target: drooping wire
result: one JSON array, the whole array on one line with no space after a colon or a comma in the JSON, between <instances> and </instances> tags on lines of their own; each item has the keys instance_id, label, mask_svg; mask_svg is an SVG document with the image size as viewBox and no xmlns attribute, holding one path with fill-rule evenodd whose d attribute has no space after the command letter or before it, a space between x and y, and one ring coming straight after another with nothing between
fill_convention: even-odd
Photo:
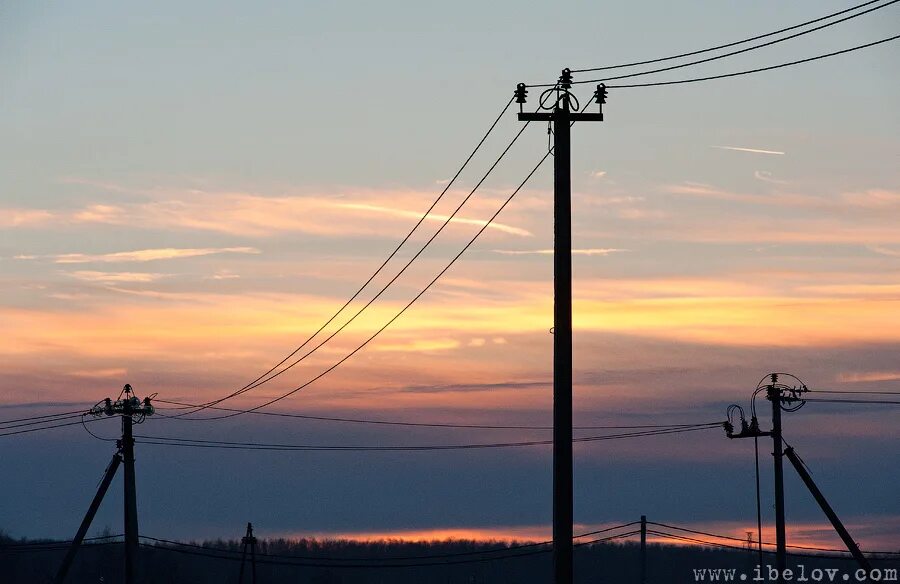
<instances>
[{"instance_id":1,"label":"drooping wire","mask_svg":"<svg viewBox=\"0 0 900 584\"><path fill-rule=\"evenodd\" d=\"M894 391L867 391L845 390L826 390L817 389L808 391L811 393L840 394L847 394L854 395L852 394L867 395L900 395L900 392Z\"/></svg>"},{"instance_id":2,"label":"drooping wire","mask_svg":"<svg viewBox=\"0 0 900 584\"><path fill-rule=\"evenodd\" d=\"M388 256L350 298L308 338L278 363L239 390L223 398L209 402L209 405L214 405L263 384L280 375L289 368L273 374L273 372L299 352L318 335L346 309L369 285L395 256L427 218L431 212L442 199L493 131L512 103L514 98L510 98L489 128L463 163L438 196L413 227ZM416 258L434 240L433 236L416 255ZM459 210L459 207L438 231L438 234ZM359 315L357 313L345 326ZM304 355L298 362L310 354ZM409 264L400 272L405 271Z\"/></svg>"},{"instance_id":3,"label":"drooping wire","mask_svg":"<svg viewBox=\"0 0 900 584\"><path fill-rule=\"evenodd\" d=\"M747 548L718 542L713 542L685 536L665 532L661 531L648 529L646 533L702 545L743 551ZM818 553L805 553L788 551L786 555L798 557L806 557L823 558L845 560L852 560L852 557L848 555L829 555ZM773 550L763 550L767 554L776 554L777 552ZM840 553L849 553L844 550L831 550ZM744 541L737 538L731 538L740 541ZM795 548L798 546L787 546ZM721 536L712 536L716 538Z\"/></svg>"},{"instance_id":4,"label":"drooping wire","mask_svg":"<svg viewBox=\"0 0 900 584\"><path fill-rule=\"evenodd\" d=\"M544 155L523 180L502 204L466 244L436 276L393 317L379 329L348 354L316 376L294 389L254 407L225 415L202 418L191 418L197 420L202 419L207 420L228 418L261 409L288 397L303 389L334 370L362 349L385 330L404 313L440 279L473 244L478 238L493 222L537 171L550 155L549 151ZM529 124L527 121L504 152L508 151Z\"/></svg>"},{"instance_id":5,"label":"drooping wire","mask_svg":"<svg viewBox=\"0 0 900 584\"><path fill-rule=\"evenodd\" d=\"M67 420L80 418L85 412L72 415L63 415L51 418L47 418L43 420L35 420L7 425L1 428L0 431L17 428L31 426L47 424Z\"/></svg>"},{"instance_id":6,"label":"drooping wire","mask_svg":"<svg viewBox=\"0 0 900 584\"><path fill-rule=\"evenodd\" d=\"M15 435L28 433L52 429L77 425L81 425L82 421L80 419L76 421L48 425L39 427L23 429L10 432L6 432L0 433L0 437L10 436ZM100 421L100 419L89 419L84 422L88 423Z\"/></svg>"},{"instance_id":7,"label":"drooping wire","mask_svg":"<svg viewBox=\"0 0 900 584\"><path fill-rule=\"evenodd\" d=\"M672 529L689 533L739 542L745 541L740 538L707 532L659 522L648 521L647 523L668 529ZM848 550L831 548L787 544L786 547L804 550L815 551L850 553ZM860 550L867 554L884 555L900 555L900 552L894 551L886 551ZM763 542L768 546L775 546L776 544L772 542Z\"/></svg>"},{"instance_id":8,"label":"drooping wire","mask_svg":"<svg viewBox=\"0 0 900 584\"><path fill-rule=\"evenodd\" d=\"M432 451L473 450L541 446L553 445L553 440L536 440L526 441L456 444L408 445L320 445L263 443L197 439L163 436L140 435L135 436L136 442L155 445L240 450L283 451L329 451L352 452ZM652 436L666 435L714 429L721 427L721 421L699 426L640 431L573 438L572 443L584 443Z\"/></svg>"},{"instance_id":9,"label":"drooping wire","mask_svg":"<svg viewBox=\"0 0 900 584\"><path fill-rule=\"evenodd\" d=\"M882 0L870 0L861 4L808 21L771 32L732 42L703 49L655 59L626 63L617 65L578 69L572 69L573 73L616 69L657 63L696 55L723 49L783 33L800 28L850 12L854 11Z\"/></svg>"},{"instance_id":10,"label":"drooping wire","mask_svg":"<svg viewBox=\"0 0 900 584\"><path fill-rule=\"evenodd\" d=\"M816 403L837 403L860 404L892 405L900 405L900 400L864 400L842 399L811 398L810 398L804 400L806 401Z\"/></svg>"},{"instance_id":11,"label":"drooping wire","mask_svg":"<svg viewBox=\"0 0 900 584\"><path fill-rule=\"evenodd\" d=\"M521 557L547 553L551 551L551 546L540 549L517 551L513 554L497 555L490 557L483 557L440 561L393 563L360 563L356 564L346 563L326 563L289 561L293 556L278 556L284 559L265 559L257 560L258 564L284 565L302 567L321 567L349 569L353 568L370 569L380 568L384 569L455 565L460 564L480 563ZM167 543L162 546L151 545L142 543L141 545L150 549L188 554L235 561L240 561L239 552L227 549L206 547L205 550L232 555L216 555L216 553L205 553L199 550L191 551L181 548L194 546L188 546L175 542L142 536L142 539ZM574 543L574 547L583 547L599 543L636 535L639 531L633 531L627 533L619 534L584 542ZM384 560L389 561L390 557Z\"/></svg>"},{"instance_id":12,"label":"drooping wire","mask_svg":"<svg viewBox=\"0 0 900 584\"><path fill-rule=\"evenodd\" d=\"M874 11L882 9L894 4L900 0L891 0L886 3L868 9L832 22L763 43L738 50L698 60L666 67L598 79L581 80L573 81L572 84L581 84L605 82L654 74L680 69L718 60L760 49L809 34L859 17Z\"/></svg>"},{"instance_id":13,"label":"drooping wire","mask_svg":"<svg viewBox=\"0 0 900 584\"><path fill-rule=\"evenodd\" d=\"M256 415L342 423L369 424L380 425L414 427L466 429L513 430L552 430L553 426L519 425L463 424L445 423L410 422L406 421L335 417L292 413L286 412L254 411L249 413ZM586 425L572 426L576 430L625 429L646 429L696 426L695 422L682 424L650 424L628 425ZM156 402L176 405L180 407L198 407L193 404L169 400L157 399ZM209 409L221 411L238 412L244 411L236 408L231 408L211 406Z\"/></svg>"},{"instance_id":14,"label":"drooping wire","mask_svg":"<svg viewBox=\"0 0 900 584\"><path fill-rule=\"evenodd\" d=\"M668 81L618 85L606 85L610 89L621 89L675 85L715 80L758 73L806 63L828 58L864 49L900 39L900 34L883 39L837 51L807 58L769 66L723 74L701 77Z\"/></svg>"},{"instance_id":15,"label":"drooping wire","mask_svg":"<svg viewBox=\"0 0 900 584\"><path fill-rule=\"evenodd\" d=\"M81 409L67 412L59 412L54 414L50 414L20 418L0 421L0 426L8 424L53 418L56 418L64 416L72 416L78 414L85 413L87 409ZM49 404L39 404L42 405L51 405Z\"/></svg>"},{"instance_id":16,"label":"drooping wire","mask_svg":"<svg viewBox=\"0 0 900 584\"><path fill-rule=\"evenodd\" d=\"M421 554L413 556L359 556L346 558L325 556L308 556L288 554L256 553L260 557L337 562L346 562L363 561L370 562L412 561L425 559L450 558L500 553L543 546L551 545L553 540L509 545L479 550L433 554ZM206 550L215 549L204 545L180 542L152 537L142 536L144 539L167 544ZM640 522L631 522L581 534L574 535L573 540L617 530L634 525ZM218 551L229 553L238 553L237 550L229 550L218 548ZM623 537L623 533L617 537Z\"/></svg>"}]
</instances>

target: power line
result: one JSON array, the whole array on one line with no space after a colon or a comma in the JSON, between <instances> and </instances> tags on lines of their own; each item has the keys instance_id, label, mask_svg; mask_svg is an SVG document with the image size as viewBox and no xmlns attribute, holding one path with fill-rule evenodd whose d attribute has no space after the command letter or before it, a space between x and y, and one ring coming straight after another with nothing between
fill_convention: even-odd
<instances>
[{"instance_id":1,"label":"power line","mask_svg":"<svg viewBox=\"0 0 900 584\"><path fill-rule=\"evenodd\" d=\"M393 451L433 451L456 450L472 450L553 445L553 440L539 440L508 442L424 445L340 445L284 444L197 439L146 435L135 436L137 442L144 444L201 448L209 448L243 450L288 451L331 451L354 452ZM688 428L675 428L573 438L572 443L582 443L690 432L720 428L721 421Z\"/></svg>"},{"instance_id":2,"label":"power line","mask_svg":"<svg viewBox=\"0 0 900 584\"><path fill-rule=\"evenodd\" d=\"M449 270L487 228L531 178L550 155L549 151L540 160L504 202L456 255L428 284L393 317L384 325L348 354L316 376L294 389L288 392L252 408L224 415L204 418L193 418L197 420L209 420L229 418L261 409L288 397L310 385L335 369L362 349L395 321L435 284L440 277ZM516 140L527 126L527 123L516 136Z\"/></svg>"},{"instance_id":3,"label":"power line","mask_svg":"<svg viewBox=\"0 0 900 584\"><path fill-rule=\"evenodd\" d=\"M88 412L83 412L73 415L67 415L57 416L52 418L48 417L43 420L32 419L32 421L22 422L5 426L0 429L0 431L16 428L30 426L46 424L71 419L79 418Z\"/></svg>"},{"instance_id":4,"label":"power line","mask_svg":"<svg viewBox=\"0 0 900 584\"><path fill-rule=\"evenodd\" d=\"M339 564L329 563L288 561L292 556L279 556L283 560L273 559L256 560L260 564L283 565L302 567L321 567L350 569L355 568L371 569L376 568L404 568L440 566L488 562L535 555L551 552L552 548L548 547L543 549L516 551L516 553L486 557L429 562L379 563L362 563L358 564L344 563ZM198 551L190 551L179 548L185 545L170 541L166 546L141 545L153 549L170 551L192 555L199 555L213 558L240 561L239 557L235 555L217 555L217 553L233 554L239 552L217 548L203 548L216 553L205 553ZM593 540L574 544L575 546L582 547L635 535L637 531L619 534ZM153 538L143 538L152 541L167 541ZM389 557L384 561L391 561Z\"/></svg>"},{"instance_id":5,"label":"power line","mask_svg":"<svg viewBox=\"0 0 900 584\"><path fill-rule=\"evenodd\" d=\"M254 411L248 413L267 416L303 419L307 420L345 423L368 424L413 427L464 429L519 430L552 430L552 426L467 424L415 422L320 416L282 412ZM683 424L626 425L597 425L575 426L572 429L585 430L612 429L644 429L682 427L696 426L695 422ZM164 403L187 407L199 407L192 404L169 400L156 399L155 402ZM243 412L241 409L210 406L208 409L233 412Z\"/></svg>"},{"instance_id":6,"label":"power line","mask_svg":"<svg viewBox=\"0 0 900 584\"><path fill-rule=\"evenodd\" d=\"M690 533L740 542L745 542L746 540L734 537L696 530L657 522L649 521L647 523L669 529L673 529ZM788 545L786 546L797 549L815 551L836 552L849 553L848 550L797 545ZM900 552L862 550L868 554L895 555L900 555ZM761 542L765 545L772 546L776 544L769 542Z\"/></svg>"},{"instance_id":7,"label":"power line","mask_svg":"<svg viewBox=\"0 0 900 584\"><path fill-rule=\"evenodd\" d=\"M900 0L892 0L888 2L838 20L787 36L727 53L689 62L656 69L597 79L573 81L572 84L579 84L596 83L629 78L659 73L697 65L745 53L770 46L824 29L884 8L896 3ZM545 84L531 87L551 87L555 84Z\"/></svg>"},{"instance_id":8,"label":"power line","mask_svg":"<svg viewBox=\"0 0 900 584\"><path fill-rule=\"evenodd\" d=\"M887 38L829 53L803 59L760 68L729 73L710 76L669 81L634 84L618 85L608 85L607 88L612 89L620 89L674 85L706 81L739 76L763 72L819 60L871 47L896 40L900 38L900 34Z\"/></svg>"},{"instance_id":9,"label":"power line","mask_svg":"<svg viewBox=\"0 0 900 584\"><path fill-rule=\"evenodd\" d=\"M840 403L865 404L900 405L900 400L864 400L842 399L814 398L803 398L803 401L815 403Z\"/></svg>"},{"instance_id":10,"label":"power line","mask_svg":"<svg viewBox=\"0 0 900 584\"><path fill-rule=\"evenodd\" d=\"M292 368L312 354L338 334L358 317L388 289L411 265L437 237L475 193L495 169L524 132L529 124L525 124L516 134L496 160L469 193L429 239L389 282L347 321L322 341L302 356L276 374L269 377L264 381L234 393L213 403L215 404L255 388ZM172 417L178 418L194 412L187 412ZM225 415L217 418L230 417L237 414ZM479 235L484 229L478 231ZM331 370L326 370L326 374Z\"/></svg>"},{"instance_id":11,"label":"power line","mask_svg":"<svg viewBox=\"0 0 900 584\"><path fill-rule=\"evenodd\" d=\"M552 540L522 544L517 544L479 550L433 554L420 554L412 556L378 556L350 557L346 558L327 556L306 556L290 554L280 554L260 553L256 554L261 557L285 558L296 559L341 562L366 561L376 562L399 561L459 557L498 553L544 546L552 544ZM572 539L578 539L635 525L640 522L632 522L576 535ZM144 539L175 545L200 549L210 549L210 546L181 542L144 536ZM231 553L239 553L235 550L226 550L219 548L220 551Z\"/></svg>"},{"instance_id":12,"label":"power line","mask_svg":"<svg viewBox=\"0 0 900 584\"><path fill-rule=\"evenodd\" d=\"M844 394L875 395L900 395L900 392L894 391L866 391L844 390L808 390L808 393Z\"/></svg>"},{"instance_id":13,"label":"power line","mask_svg":"<svg viewBox=\"0 0 900 584\"><path fill-rule=\"evenodd\" d=\"M0 437L15 435L39 431L82 424L84 422L88 423L100 421L100 419L88 419L86 420L80 420L72 422L68 422L32 428L10 432L0 433Z\"/></svg>"},{"instance_id":14,"label":"power line","mask_svg":"<svg viewBox=\"0 0 900 584\"><path fill-rule=\"evenodd\" d=\"M351 297L322 325L300 345L273 367L239 390L219 399L208 403L214 405L259 386L277 377L307 357L324 344L323 342L288 367L276 373L272 373L297 353L330 324L353 302L384 268L421 225L451 187L476 154L497 125L512 103L514 98L510 98L482 138L438 196L413 227L383 262ZM394 278L370 301L338 330L326 339L326 342L348 325L390 286L430 244L459 211L494 168L493 165L485 176L436 232ZM501 160L506 151L500 156ZM200 407L197 411L204 409Z\"/></svg>"},{"instance_id":15,"label":"power line","mask_svg":"<svg viewBox=\"0 0 900 584\"><path fill-rule=\"evenodd\" d=\"M746 547L726 544L719 542L712 542L656 530L647 530L647 533L660 536L702 545L742 551L747 552ZM849 556L818 554L795 552L788 551L786 555L798 557L805 557L835 559L840 560L852 560L853 558ZM778 553L773 550L763 550L763 553L770 554Z\"/></svg>"},{"instance_id":16,"label":"power line","mask_svg":"<svg viewBox=\"0 0 900 584\"><path fill-rule=\"evenodd\" d=\"M643 61L639 61L616 65L579 69L572 69L574 73L614 69L625 68L635 66L651 64L692 56L743 44L806 26L850 12L880 1L882 0L871 0L847 9L775 31L759 35L738 41L728 43L707 48L665 57Z\"/></svg>"},{"instance_id":17,"label":"power line","mask_svg":"<svg viewBox=\"0 0 900 584\"><path fill-rule=\"evenodd\" d=\"M51 414L14 419L0 421L0 425L3 425L13 423L52 418L77 414L87 413L87 409L75 410L77 411L62 412Z\"/></svg>"}]
</instances>

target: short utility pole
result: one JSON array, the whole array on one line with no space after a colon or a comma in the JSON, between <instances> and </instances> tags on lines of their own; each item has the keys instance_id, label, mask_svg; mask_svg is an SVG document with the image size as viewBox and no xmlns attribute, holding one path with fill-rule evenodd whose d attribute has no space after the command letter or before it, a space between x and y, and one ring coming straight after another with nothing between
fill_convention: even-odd
<instances>
[{"instance_id":1,"label":"short utility pole","mask_svg":"<svg viewBox=\"0 0 900 584\"><path fill-rule=\"evenodd\" d=\"M239 574L238 584L243 584L244 580L244 571L248 546L250 550L251 560L251 584L256 584L256 546L257 540L253 534L252 524L248 522L247 526L246 535L241 539L242 547L241 564Z\"/></svg>"},{"instance_id":2,"label":"short utility pole","mask_svg":"<svg viewBox=\"0 0 900 584\"><path fill-rule=\"evenodd\" d=\"M647 521L646 516L642 515L640 521L640 584L647 584Z\"/></svg>"},{"instance_id":3,"label":"short utility pole","mask_svg":"<svg viewBox=\"0 0 900 584\"><path fill-rule=\"evenodd\" d=\"M117 401L107 398L92 408L89 413L95 416L107 416L120 415L122 419L122 438L117 441L117 450L108 466L97 492L56 575L55 584L63 583L76 554L120 464L124 462L124 517L125 539L125 584L134 584L137 571L137 561L139 546L139 536L137 515L134 446L132 430L133 425L143 422L146 416L153 415L154 411L150 396L141 400L136 397L131 386L126 383Z\"/></svg>"},{"instance_id":4,"label":"short utility pole","mask_svg":"<svg viewBox=\"0 0 900 584\"><path fill-rule=\"evenodd\" d=\"M519 83L515 92L516 102L520 104L519 121L546 121L552 123L553 133L554 179L554 298L553 411L553 552L555 584L571 584L573 579L573 496L572 411L572 301L571 172L570 128L575 121L603 121L602 106L606 99L606 88L602 84L598 86L594 96L601 109L600 113L583 113L578 111L577 100L571 93L572 72L566 67L555 86L543 92L540 97L540 108L549 111L521 112L522 104L526 103L527 85Z\"/></svg>"}]
</instances>

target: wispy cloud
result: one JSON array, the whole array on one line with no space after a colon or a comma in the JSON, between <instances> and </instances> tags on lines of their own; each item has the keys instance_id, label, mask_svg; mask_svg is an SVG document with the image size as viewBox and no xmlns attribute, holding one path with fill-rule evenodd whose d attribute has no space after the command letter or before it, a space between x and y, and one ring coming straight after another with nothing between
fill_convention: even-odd
<instances>
[{"instance_id":1,"label":"wispy cloud","mask_svg":"<svg viewBox=\"0 0 900 584\"><path fill-rule=\"evenodd\" d=\"M56 264L109 263L142 262L195 257L226 253L251 254L259 254L260 250L250 247L229 247L227 248L160 248L102 254L89 254L75 253L44 256L24 255L15 256L15 259L24 260L47 258L52 259ZM81 272L85 273L100 273L98 272Z\"/></svg>"},{"instance_id":2,"label":"wispy cloud","mask_svg":"<svg viewBox=\"0 0 900 584\"><path fill-rule=\"evenodd\" d=\"M343 208L391 215L399 217L420 218L421 212L368 204L358 203L342 203L338 205ZM532 236L531 232L520 228L496 222L492 222L488 227L494 229L507 233L522 236ZM466 218L457 216L450 220L451 223L466 224L483 226L487 224L486 220ZM429 214L426 217L427 220L440 222L448 221L449 215Z\"/></svg>"},{"instance_id":3,"label":"wispy cloud","mask_svg":"<svg viewBox=\"0 0 900 584\"><path fill-rule=\"evenodd\" d=\"M125 283L144 283L156 281L167 276L167 274L131 272L112 272L90 271L74 271L66 273L69 276L84 281L106 283L106 282Z\"/></svg>"},{"instance_id":4,"label":"wispy cloud","mask_svg":"<svg viewBox=\"0 0 900 584\"><path fill-rule=\"evenodd\" d=\"M783 185L788 184L788 181L782 180L775 178L771 172L763 170L754 170L754 177L758 180L772 184Z\"/></svg>"},{"instance_id":5,"label":"wispy cloud","mask_svg":"<svg viewBox=\"0 0 900 584\"><path fill-rule=\"evenodd\" d=\"M606 256L615 253L628 252L628 249L612 248L592 248L580 249L576 248L571 250L573 255L599 256ZM504 250L494 249L493 252L506 255L551 255L555 252L551 249L525 250Z\"/></svg>"},{"instance_id":6,"label":"wispy cloud","mask_svg":"<svg viewBox=\"0 0 900 584\"><path fill-rule=\"evenodd\" d=\"M608 172L600 170L590 172L590 176L594 178L602 178L606 176Z\"/></svg>"},{"instance_id":7,"label":"wispy cloud","mask_svg":"<svg viewBox=\"0 0 900 584\"><path fill-rule=\"evenodd\" d=\"M18 227L42 225L52 221L53 215L49 211L37 209L0 209L0 227Z\"/></svg>"},{"instance_id":8,"label":"wispy cloud","mask_svg":"<svg viewBox=\"0 0 900 584\"><path fill-rule=\"evenodd\" d=\"M762 154L771 155L784 155L786 152L772 150L751 148L731 146L712 146L712 148L724 150L737 151L742 152Z\"/></svg>"},{"instance_id":9,"label":"wispy cloud","mask_svg":"<svg viewBox=\"0 0 900 584\"><path fill-rule=\"evenodd\" d=\"M867 246L869 250L881 255L884 255L894 257L900 257L900 250L890 248L885 246L872 244Z\"/></svg>"},{"instance_id":10,"label":"wispy cloud","mask_svg":"<svg viewBox=\"0 0 900 584\"><path fill-rule=\"evenodd\" d=\"M838 382L852 383L863 382L895 381L900 379L900 371L872 371L868 372L852 372L840 373L837 377Z\"/></svg>"}]
</instances>

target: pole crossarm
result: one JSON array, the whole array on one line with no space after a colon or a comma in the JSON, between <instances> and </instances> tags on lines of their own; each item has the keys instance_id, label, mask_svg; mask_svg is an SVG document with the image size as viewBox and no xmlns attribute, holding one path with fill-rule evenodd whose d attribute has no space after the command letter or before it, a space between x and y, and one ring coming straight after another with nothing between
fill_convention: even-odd
<instances>
[{"instance_id":1,"label":"pole crossarm","mask_svg":"<svg viewBox=\"0 0 900 584\"><path fill-rule=\"evenodd\" d=\"M518 114L519 121L553 121L559 118L558 112L523 112ZM603 121L603 114L592 112L568 112L564 115L572 122L577 121Z\"/></svg>"}]
</instances>

